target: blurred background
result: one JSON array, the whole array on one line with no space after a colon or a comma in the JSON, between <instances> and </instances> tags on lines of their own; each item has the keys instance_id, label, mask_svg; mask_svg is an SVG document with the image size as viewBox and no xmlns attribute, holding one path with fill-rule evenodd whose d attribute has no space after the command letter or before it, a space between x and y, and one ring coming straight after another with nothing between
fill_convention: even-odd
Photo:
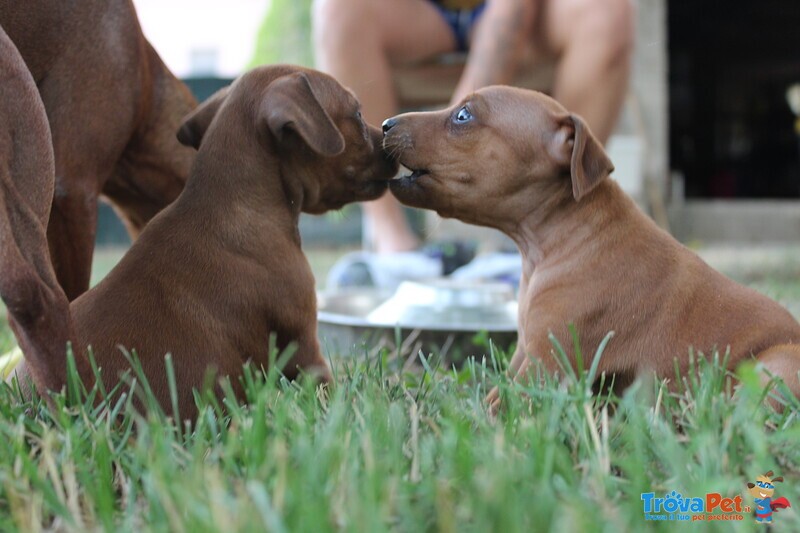
<instances>
[{"instance_id":1,"label":"blurred background","mask_svg":"<svg viewBox=\"0 0 800 533\"><path fill-rule=\"evenodd\" d=\"M632 0L636 7L636 38L632 75L619 126L606 146L617 169L613 176L661 226L695 250L714 267L780 301L800 318L800 31L800 3L796 0L696 0L692 1ZM144 32L170 69L202 100L253 66L274 63L292 63L313 66L310 0L133 0ZM352 205L321 217L302 216L300 228L306 252L321 289L330 266L347 251L361 248L363 221L359 206ZM129 244L128 235L110 207L101 205L92 282L97 283L119 259ZM422 66L410 65L394 81L405 108L424 107L449 95L451 89ZM491 243L498 234L439 218L430 212L413 212L414 227L428 240L451 238ZM525 83L530 88L546 88L552 71L545 68ZM451 57L442 64L459 66Z\"/></svg>"},{"instance_id":2,"label":"blurred background","mask_svg":"<svg viewBox=\"0 0 800 533\"><path fill-rule=\"evenodd\" d=\"M171 71L188 85L198 99L203 100L250 68L268 63L289 63L313 66L311 39L311 0L162 0L133 0L144 33ZM340 245L356 245L361 239L361 226L357 207L319 219L305 216L302 222L304 239L312 243L322 243L333 237ZM101 248L126 248L130 241L122 224L109 206L104 204L100 206L97 243ZM107 250L112 259L120 254L115 250Z\"/></svg>"},{"instance_id":3,"label":"blurred background","mask_svg":"<svg viewBox=\"0 0 800 533\"><path fill-rule=\"evenodd\" d=\"M690 2L659 0L639 0L634 72L622 122L608 146L618 170L615 176L653 217L683 242L797 242L800 237L800 72L800 5L796 0L697 0ZM134 0L144 32L172 71L202 99L252 66L278 62L312 65L310 0ZM335 215L304 218L302 229L306 244L329 243L357 246L361 237L361 219L355 206ZM100 246L126 246L128 237L110 209L103 205L98 236ZM417 224L434 238L439 234L482 234L435 220L422 220Z\"/></svg>"}]
</instances>

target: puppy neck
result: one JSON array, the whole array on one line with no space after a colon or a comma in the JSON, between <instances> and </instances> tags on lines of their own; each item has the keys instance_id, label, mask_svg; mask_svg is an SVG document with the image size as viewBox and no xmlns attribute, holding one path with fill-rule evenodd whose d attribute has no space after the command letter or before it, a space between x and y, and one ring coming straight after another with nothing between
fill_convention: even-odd
<instances>
[{"instance_id":1,"label":"puppy neck","mask_svg":"<svg viewBox=\"0 0 800 533\"><path fill-rule=\"evenodd\" d=\"M591 247L599 233L608 231L639 210L612 179L606 179L579 201L574 200L570 187L563 187L533 208L511 230L506 232L516 243L523 257L524 271L547 262L571 254L584 247Z\"/></svg>"},{"instance_id":2,"label":"puppy neck","mask_svg":"<svg viewBox=\"0 0 800 533\"><path fill-rule=\"evenodd\" d=\"M283 175L284 170L280 157L271 146L265 146L252 134L211 131L201 146L195 161L185 189L178 201L201 213L204 217L220 221L221 229L228 227L249 227L265 236L277 231L285 235L291 234L299 246L298 223L304 200L303 188L301 183Z\"/></svg>"}]
</instances>

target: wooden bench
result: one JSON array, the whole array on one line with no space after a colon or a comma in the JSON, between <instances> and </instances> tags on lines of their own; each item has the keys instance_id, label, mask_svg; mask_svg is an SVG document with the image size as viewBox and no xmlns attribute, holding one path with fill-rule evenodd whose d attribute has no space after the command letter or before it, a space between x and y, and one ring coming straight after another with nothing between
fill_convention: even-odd
<instances>
[{"instance_id":1,"label":"wooden bench","mask_svg":"<svg viewBox=\"0 0 800 533\"><path fill-rule=\"evenodd\" d=\"M448 104L462 74L466 61L466 54L456 53L441 56L428 62L397 68L394 73L394 83L401 109L405 110L424 109ZM519 87L548 92L553 83L555 63L551 62L535 63L529 59L523 62L524 66L512 84Z\"/></svg>"}]
</instances>

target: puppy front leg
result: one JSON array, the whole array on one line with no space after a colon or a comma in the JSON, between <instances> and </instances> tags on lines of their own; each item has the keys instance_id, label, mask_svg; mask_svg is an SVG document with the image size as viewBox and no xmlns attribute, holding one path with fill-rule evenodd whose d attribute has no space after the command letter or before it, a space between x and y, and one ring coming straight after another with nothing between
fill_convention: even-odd
<instances>
[{"instance_id":1,"label":"puppy front leg","mask_svg":"<svg viewBox=\"0 0 800 533\"><path fill-rule=\"evenodd\" d=\"M540 335L539 338L543 338L545 342L532 342L523 347L523 342L519 342L505 375L517 383L528 383L531 378L540 379L539 372L545 372L550 375L554 375L558 370L558 365L554 357L550 353L552 346L547 335ZM498 388L496 386L487 396L485 401L489 404L490 413L496 413L500 405ZM533 354L547 354L544 358ZM542 363L538 366L536 362Z\"/></svg>"},{"instance_id":2,"label":"puppy front leg","mask_svg":"<svg viewBox=\"0 0 800 533\"><path fill-rule=\"evenodd\" d=\"M771 347L757 355L757 359L759 363L763 364L766 370L772 375L782 379L790 391L796 398L800 399L800 345L788 344ZM765 385L769 382L770 378L765 373L761 378ZM782 407L776 402L771 402L775 408L779 409Z\"/></svg>"},{"instance_id":3,"label":"puppy front leg","mask_svg":"<svg viewBox=\"0 0 800 533\"><path fill-rule=\"evenodd\" d=\"M284 370L284 374L291 379L296 379L299 375L303 374L313 378L317 383L327 385L332 384L334 380L329 366L323 357L321 353L318 340L315 334L310 334L300 341L297 350Z\"/></svg>"},{"instance_id":4,"label":"puppy front leg","mask_svg":"<svg viewBox=\"0 0 800 533\"><path fill-rule=\"evenodd\" d=\"M522 343L518 342L516 349L512 357L508 368L505 373L508 378L516 380L520 369L524 364L527 359L524 348ZM496 385L488 394L485 399L488 409L491 414L496 415L500 406L499 389Z\"/></svg>"}]
</instances>

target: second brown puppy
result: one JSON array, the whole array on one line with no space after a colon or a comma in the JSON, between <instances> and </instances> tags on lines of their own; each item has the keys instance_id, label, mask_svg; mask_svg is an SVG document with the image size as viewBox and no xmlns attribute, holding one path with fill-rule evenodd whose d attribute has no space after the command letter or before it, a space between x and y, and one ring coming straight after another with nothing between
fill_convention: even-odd
<instances>
[{"instance_id":1,"label":"second brown puppy","mask_svg":"<svg viewBox=\"0 0 800 533\"><path fill-rule=\"evenodd\" d=\"M523 273L519 298L519 343L509 371L515 379L527 379L534 358L552 373L559 369L548 336L551 331L565 347L570 346L568 324L574 324L586 351L594 350L610 330L617 332L600 360L599 371L616 377L616 385L623 385L648 372L667 379L675 376L675 362L682 376L689 370L689 347L707 353L730 346L730 368L752 357L763 364L767 371L783 379L795 395L800 396L800 324L778 303L721 275L653 223L608 175L614 170L610 160L581 118L571 114L554 100L540 93L505 87L490 87L472 94L460 104L440 112L406 114L384 121L384 147L411 171L390 184L391 191L403 204L436 210L440 215L499 229L514 239L522 255ZM568 349L573 366L576 355ZM496 391L488 399L496 401Z\"/></svg>"},{"instance_id":2,"label":"second brown puppy","mask_svg":"<svg viewBox=\"0 0 800 533\"><path fill-rule=\"evenodd\" d=\"M387 180L396 173L397 165L386 158L381 148L382 133L362 120L358 100L330 76L300 67L276 66L255 69L209 99L188 118L177 136L184 143L199 149L188 183L178 199L153 219L121 261L100 284L70 304L80 357L90 345L109 388L130 365L118 346L136 350L156 398L167 409L171 403L163 355L172 353L181 415L190 416L195 409L191 389L201 387L208 371L236 378L248 360L258 367L269 366L270 336L275 334L279 350L295 342L298 349L283 371L290 379L305 371L327 382L332 378L317 341L315 281L301 247L298 223L300 212L321 213L353 201L373 200L386 191ZM38 387L59 388L59 383L37 383ZM24 379L28 370L23 366L18 372Z\"/></svg>"}]
</instances>

